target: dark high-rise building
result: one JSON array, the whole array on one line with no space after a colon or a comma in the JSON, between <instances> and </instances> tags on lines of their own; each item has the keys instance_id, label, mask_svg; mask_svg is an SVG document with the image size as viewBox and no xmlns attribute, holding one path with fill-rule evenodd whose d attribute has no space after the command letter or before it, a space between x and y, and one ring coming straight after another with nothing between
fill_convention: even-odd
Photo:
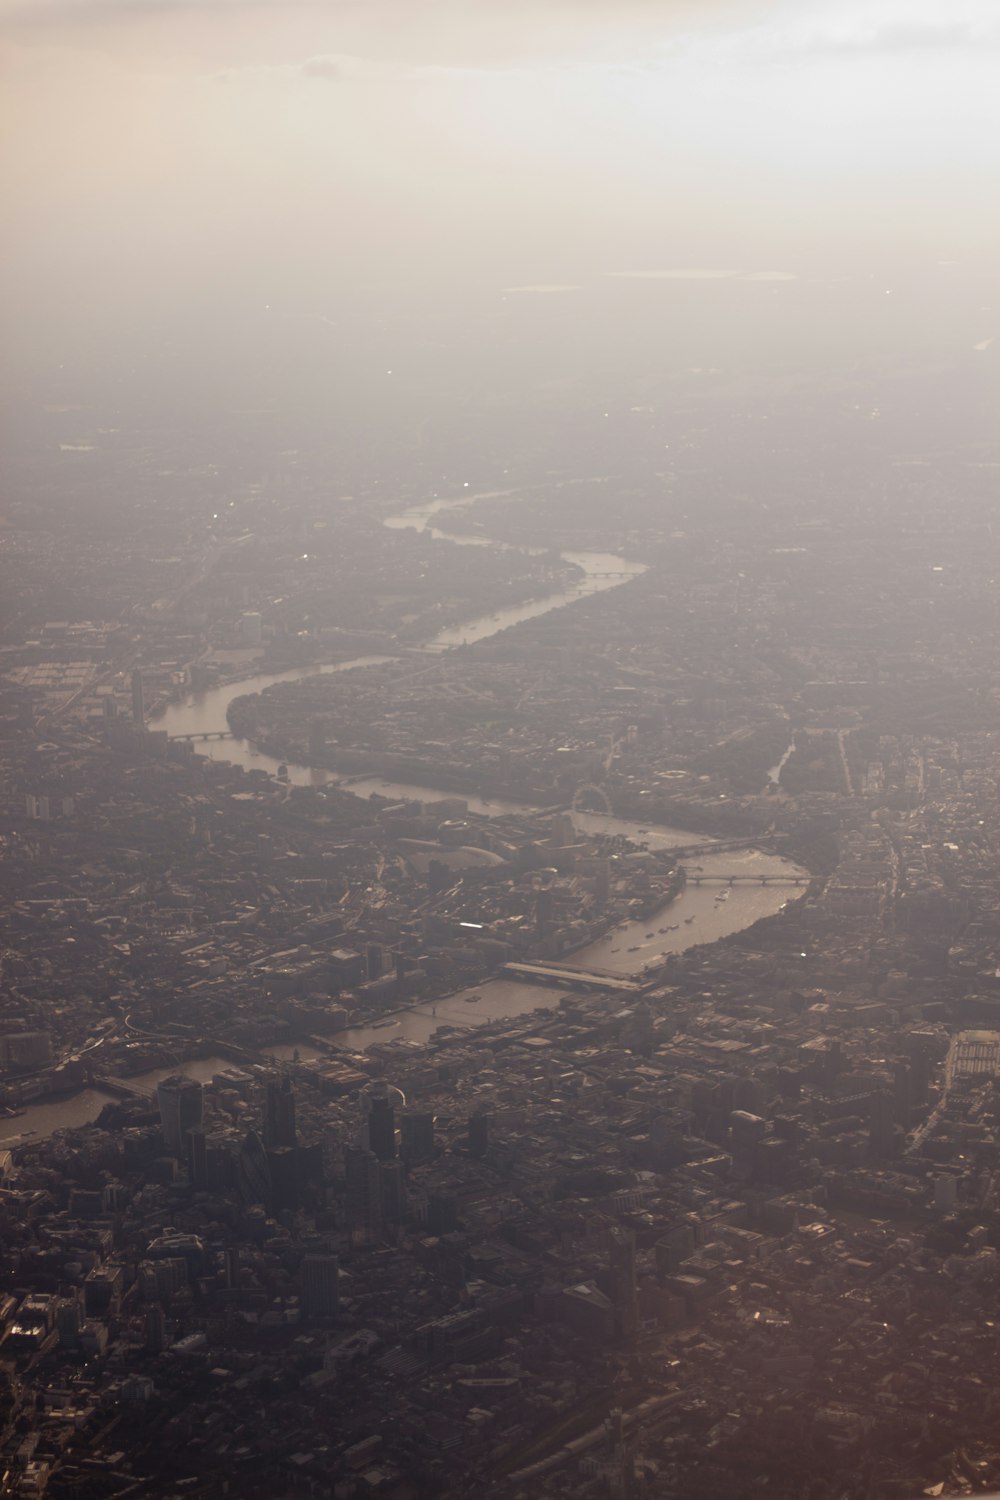
<instances>
[{"instance_id":1,"label":"dark high-rise building","mask_svg":"<svg viewBox=\"0 0 1000 1500\"><path fill-rule=\"evenodd\" d=\"M200 1083L181 1074L177 1074L160 1081L157 1088L157 1100L162 1131L167 1148L174 1156L183 1157L187 1155L187 1132L201 1128L203 1117L203 1089Z\"/></svg>"},{"instance_id":2,"label":"dark high-rise building","mask_svg":"<svg viewBox=\"0 0 1000 1500\"><path fill-rule=\"evenodd\" d=\"M202 1190L209 1188L209 1176L207 1138L204 1130L199 1127L188 1131L188 1141L191 1181L194 1188Z\"/></svg>"},{"instance_id":3,"label":"dark high-rise building","mask_svg":"<svg viewBox=\"0 0 1000 1500\"><path fill-rule=\"evenodd\" d=\"M437 1236L456 1232L458 1228L458 1205L454 1195L439 1193L431 1195L428 1207L428 1229L431 1234Z\"/></svg>"},{"instance_id":4,"label":"dark high-rise building","mask_svg":"<svg viewBox=\"0 0 1000 1500\"><path fill-rule=\"evenodd\" d=\"M225 1136L205 1137L205 1148L206 1184L209 1191L223 1195L239 1191L239 1169L238 1152L231 1140Z\"/></svg>"},{"instance_id":5,"label":"dark high-rise building","mask_svg":"<svg viewBox=\"0 0 1000 1500\"><path fill-rule=\"evenodd\" d=\"M238 1163L238 1178L240 1195L245 1205L260 1204L270 1213L273 1194L269 1159L266 1149L258 1134L254 1131L248 1131L239 1152Z\"/></svg>"},{"instance_id":6,"label":"dark high-rise building","mask_svg":"<svg viewBox=\"0 0 1000 1500\"><path fill-rule=\"evenodd\" d=\"M296 1212L301 1204L301 1181L298 1149L293 1146L266 1150L271 1186L270 1208L276 1213L283 1211Z\"/></svg>"},{"instance_id":7,"label":"dark high-rise building","mask_svg":"<svg viewBox=\"0 0 1000 1500\"><path fill-rule=\"evenodd\" d=\"M638 1306L636 1277L635 1236L633 1231L618 1226L609 1231L610 1293L615 1312L616 1329L621 1336L628 1339L634 1337L638 1329Z\"/></svg>"},{"instance_id":8,"label":"dark high-rise building","mask_svg":"<svg viewBox=\"0 0 1000 1500\"><path fill-rule=\"evenodd\" d=\"M316 1142L309 1145L299 1145L297 1149L299 1180L303 1191L308 1194L315 1203L323 1200L325 1183L324 1174L323 1151L320 1143Z\"/></svg>"},{"instance_id":9,"label":"dark high-rise building","mask_svg":"<svg viewBox=\"0 0 1000 1500\"><path fill-rule=\"evenodd\" d=\"M142 730L145 726L145 715L143 681L142 672L136 667L132 672L131 677L132 718L135 727Z\"/></svg>"},{"instance_id":10,"label":"dark high-rise building","mask_svg":"<svg viewBox=\"0 0 1000 1500\"><path fill-rule=\"evenodd\" d=\"M431 1112L415 1111L406 1111L401 1117L401 1155L403 1160L411 1166L431 1161L434 1156L434 1116Z\"/></svg>"},{"instance_id":11,"label":"dark high-rise building","mask_svg":"<svg viewBox=\"0 0 1000 1500\"><path fill-rule=\"evenodd\" d=\"M291 1080L286 1076L277 1079L268 1079L266 1083L263 1110L263 1137L265 1145L270 1149L276 1148L293 1147L297 1145L295 1101Z\"/></svg>"},{"instance_id":12,"label":"dark high-rise building","mask_svg":"<svg viewBox=\"0 0 1000 1500\"><path fill-rule=\"evenodd\" d=\"M384 1080L376 1080L363 1087L359 1096L364 1115L365 1134L363 1138L381 1160L393 1160L396 1155L396 1115L398 1110L405 1108L406 1100L401 1090Z\"/></svg>"},{"instance_id":13,"label":"dark high-rise building","mask_svg":"<svg viewBox=\"0 0 1000 1500\"><path fill-rule=\"evenodd\" d=\"M381 1186L378 1159L372 1151L364 1147L348 1146L345 1151L345 1170L347 1190L346 1203L348 1225L352 1244L357 1247L367 1246L380 1242L382 1230Z\"/></svg>"},{"instance_id":14,"label":"dark high-rise building","mask_svg":"<svg viewBox=\"0 0 1000 1500\"><path fill-rule=\"evenodd\" d=\"M339 1303L339 1264L336 1255L315 1253L304 1256L301 1265L301 1291L302 1309L307 1315L332 1317L337 1314Z\"/></svg>"},{"instance_id":15,"label":"dark high-rise building","mask_svg":"<svg viewBox=\"0 0 1000 1500\"><path fill-rule=\"evenodd\" d=\"M370 1102L370 1108L368 1118L368 1132L370 1148L381 1161L386 1162L396 1159L396 1143L395 1112L391 1100L386 1098L373 1098Z\"/></svg>"}]
</instances>

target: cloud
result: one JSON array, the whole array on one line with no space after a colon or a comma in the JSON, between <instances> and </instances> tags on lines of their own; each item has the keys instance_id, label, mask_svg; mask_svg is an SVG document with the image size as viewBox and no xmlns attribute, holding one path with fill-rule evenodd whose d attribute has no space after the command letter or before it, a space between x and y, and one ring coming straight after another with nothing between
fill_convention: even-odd
<instances>
[{"instance_id":1,"label":"cloud","mask_svg":"<svg viewBox=\"0 0 1000 1500\"><path fill-rule=\"evenodd\" d=\"M773 12L786 0L539 0L383 0L0 0L0 28L23 41L55 40L68 45L110 40L117 51L140 45L152 31L173 51L203 53L206 34L212 35L216 63L263 61L266 50L275 64L348 51L411 62L485 66L509 61L592 55L604 46L627 48L639 34L655 47L672 33L692 26L700 30Z\"/></svg>"},{"instance_id":2,"label":"cloud","mask_svg":"<svg viewBox=\"0 0 1000 1500\"><path fill-rule=\"evenodd\" d=\"M942 53L996 46L1000 41L1000 24L995 17L980 16L974 19L943 21L904 20L875 24L866 18L803 29L796 35L791 32L777 50L793 60L809 57L850 58L873 56L900 58L913 54Z\"/></svg>"},{"instance_id":3,"label":"cloud","mask_svg":"<svg viewBox=\"0 0 1000 1500\"><path fill-rule=\"evenodd\" d=\"M300 71L306 77L330 80L338 80L344 77L348 67L343 56L326 54L312 57L306 60L301 66Z\"/></svg>"}]
</instances>

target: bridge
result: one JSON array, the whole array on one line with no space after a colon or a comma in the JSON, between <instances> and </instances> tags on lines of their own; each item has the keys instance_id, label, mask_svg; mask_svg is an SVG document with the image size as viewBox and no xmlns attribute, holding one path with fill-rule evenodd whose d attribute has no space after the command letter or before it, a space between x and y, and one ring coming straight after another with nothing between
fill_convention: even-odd
<instances>
[{"instance_id":1,"label":"bridge","mask_svg":"<svg viewBox=\"0 0 1000 1500\"><path fill-rule=\"evenodd\" d=\"M635 980L605 971L585 970L554 963L536 963L508 962L502 966L499 976L523 982L586 992L595 991L611 991L627 994L638 994L643 986Z\"/></svg>"},{"instance_id":2,"label":"bridge","mask_svg":"<svg viewBox=\"0 0 1000 1500\"><path fill-rule=\"evenodd\" d=\"M714 854L745 849L755 849L761 847L761 837L747 838L723 840L717 840L682 846L670 846L669 852L680 858L685 858L699 854ZM655 825L650 825L649 829L641 830L653 834L658 831Z\"/></svg>"},{"instance_id":3,"label":"bridge","mask_svg":"<svg viewBox=\"0 0 1000 1500\"><path fill-rule=\"evenodd\" d=\"M766 886L771 885L784 885L800 887L807 886L811 883L812 877L781 874L763 875L740 873L720 873L687 875L687 885L718 884L726 886L745 884Z\"/></svg>"},{"instance_id":4,"label":"bridge","mask_svg":"<svg viewBox=\"0 0 1000 1500\"><path fill-rule=\"evenodd\" d=\"M122 1099L136 1098L152 1104L155 1096L154 1092L136 1083L135 1081L103 1073L94 1072L91 1076L91 1082L93 1087Z\"/></svg>"},{"instance_id":5,"label":"bridge","mask_svg":"<svg viewBox=\"0 0 1000 1500\"><path fill-rule=\"evenodd\" d=\"M228 730L223 731L210 731L182 734L174 734L169 736L171 741L193 742L198 741L221 740L231 740L236 737Z\"/></svg>"}]
</instances>

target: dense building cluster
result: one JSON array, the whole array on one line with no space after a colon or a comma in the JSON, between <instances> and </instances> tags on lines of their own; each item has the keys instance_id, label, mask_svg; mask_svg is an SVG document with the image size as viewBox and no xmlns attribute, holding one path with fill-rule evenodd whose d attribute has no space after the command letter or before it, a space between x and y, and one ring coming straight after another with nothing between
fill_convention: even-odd
<instances>
[{"instance_id":1,"label":"dense building cluster","mask_svg":"<svg viewBox=\"0 0 1000 1500\"><path fill-rule=\"evenodd\" d=\"M454 531L484 531L464 549L413 524L375 525L377 497L344 495L328 528L318 494L289 525L287 498L247 491L169 537L146 508L92 552L73 550L72 535L14 526L16 573L2 644L4 780L0 877L7 921L0 996L0 1270L0 1463L11 1495L364 1497L756 1495L902 1500L1000 1485L996 1425L1000 1044L997 940L1000 746L991 642L996 559L983 476L947 459L887 461L893 521L858 501L806 503L797 460L761 495L762 437L746 438L744 506L723 514L691 409L666 433L636 407L628 440L678 456L647 479L623 472L610 534L607 479L553 479L535 538L579 551L522 551L523 494L498 489L448 511ZM170 704L221 693L215 742L173 734ZM942 523L939 495L960 480L969 494L960 526ZM818 447L832 485L858 478L833 442ZM592 560L611 537L646 570ZM274 684L264 671L361 661ZM470 618L476 639L448 650L437 635ZM742 408L719 420L729 439L753 424Z\"/></svg>"}]
</instances>

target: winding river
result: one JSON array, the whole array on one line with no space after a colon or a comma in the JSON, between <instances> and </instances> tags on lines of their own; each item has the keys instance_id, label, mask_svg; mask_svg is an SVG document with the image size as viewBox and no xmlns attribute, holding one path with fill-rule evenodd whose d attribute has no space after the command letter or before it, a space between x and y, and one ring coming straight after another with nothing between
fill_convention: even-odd
<instances>
[{"instance_id":1,"label":"winding river","mask_svg":"<svg viewBox=\"0 0 1000 1500\"><path fill-rule=\"evenodd\" d=\"M793 887L740 885L722 895L718 886L689 887L665 916L629 924L574 953L572 962L626 975L637 973L660 954L678 953L695 944L713 942L778 911L796 893ZM581 570L581 580L569 589L481 616L442 632L425 645L440 648L484 639L520 622L569 605L590 594L624 585L645 571L645 565L611 553L567 551L560 555ZM228 730L226 710L237 696L262 691L274 683L372 665L393 658L369 656L320 668L311 666L248 679L195 694L168 706L155 725L175 736ZM387 518L384 524L391 528L409 527L460 545L511 547L480 535L457 534L442 528L448 512L465 510L479 501L514 491L485 491L448 499L437 498ZM374 792L393 799L425 799L447 794L429 786L356 775L343 777L324 769L288 765L289 778L294 784L340 784L362 798ZM664 827L642 827L636 822L596 813L574 813L574 821L581 832L621 834L652 848L670 848L702 841L696 833ZM756 849L699 856L705 874L717 871L747 875L804 874L799 868ZM233 739L204 745L209 756L274 774L280 762L256 750L248 740ZM462 793L470 811L486 818L532 811L525 804ZM529 996L537 1003L537 989Z\"/></svg>"},{"instance_id":2,"label":"winding river","mask_svg":"<svg viewBox=\"0 0 1000 1500\"><path fill-rule=\"evenodd\" d=\"M646 919L625 923L570 955L573 966L635 976L661 956L719 940L773 914L801 892L792 887L747 884L731 887L690 885L671 907ZM555 1005L565 992L498 979L446 998L410 1007L386 1022L352 1028L336 1035L337 1046L358 1050L399 1038L424 1042L442 1025L468 1029ZM567 551L560 555L582 571L578 583L562 591L495 611L442 631L424 645L439 650L480 640L599 591L622 586L645 571L645 566L610 553ZM236 697L262 691L279 682L376 665L395 658L369 655L338 663L263 674L196 693L171 704L157 717L155 727L175 736L228 731L227 710ZM31 1133L37 1137L94 1119L109 1096L87 1089L68 1099L38 1103L0 1128L0 1138ZM387 781L377 776L340 777L324 769L288 765L289 781L303 785L337 783L363 798L373 792L393 799L425 799L444 794L431 787ZM503 492L492 491L418 505L385 520L388 527L411 527L459 545L510 545L446 531L438 524L447 514ZM596 813L573 813L579 831L622 835L653 848L670 848L706 841L690 831L640 825L633 821ZM754 849L700 854L696 861L704 873L721 872L754 875L807 873L788 862ZM229 739L204 744L208 756L274 774L280 764L245 740ZM486 817L533 812L526 804L464 794L470 812ZM287 1045L268 1049L276 1057L318 1057L314 1048ZM206 1077L218 1070L221 1058L185 1066L185 1070ZM155 1073L138 1080L153 1087Z\"/></svg>"}]
</instances>

